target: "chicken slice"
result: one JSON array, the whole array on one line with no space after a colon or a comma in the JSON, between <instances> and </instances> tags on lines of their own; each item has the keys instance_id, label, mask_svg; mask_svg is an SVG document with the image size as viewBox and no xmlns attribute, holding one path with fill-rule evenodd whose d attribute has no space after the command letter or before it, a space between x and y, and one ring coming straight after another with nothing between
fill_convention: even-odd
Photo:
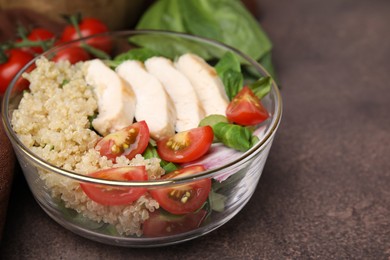
<instances>
[{"instance_id":1,"label":"chicken slice","mask_svg":"<svg viewBox=\"0 0 390 260\"><path fill-rule=\"evenodd\" d=\"M205 112L206 116L213 114L217 114L226 115L226 109L228 105L229 101L225 91L224 86L215 69L199 56L192 54L185 54L181 56L175 63L176 68L181 72L189 79L192 84Z\"/></svg>"},{"instance_id":2,"label":"chicken slice","mask_svg":"<svg viewBox=\"0 0 390 260\"><path fill-rule=\"evenodd\" d=\"M122 63L116 68L116 72L132 86L137 100L136 104L135 117L137 121L145 120L149 128L151 137L157 140L163 137L174 135L175 132L174 127L176 119L175 111L172 103L159 80L151 74L146 71L143 63L133 60L129 60Z\"/></svg>"},{"instance_id":3,"label":"chicken slice","mask_svg":"<svg viewBox=\"0 0 390 260\"><path fill-rule=\"evenodd\" d=\"M108 134L119 130L133 123L135 112L136 102L134 93L126 81L121 78L111 69L100 60L98 59L85 62L86 70L86 82L93 87L93 88L98 100L98 115L92 122L94 129L102 135L104 136Z\"/></svg>"},{"instance_id":4,"label":"chicken slice","mask_svg":"<svg viewBox=\"0 0 390 260\"><path fill-rule=\"evenodd\" d=\"M185 131L197 127L200 121L204 116L204 112L200 105L197 95L190 81L179 71L175 68L172 61L163 57L154 57L145 61L145 66L148 72L155 76L162 84L173 103L176 113L176 125L175 127L177 132Z\"/></svg>"}]
</instances>

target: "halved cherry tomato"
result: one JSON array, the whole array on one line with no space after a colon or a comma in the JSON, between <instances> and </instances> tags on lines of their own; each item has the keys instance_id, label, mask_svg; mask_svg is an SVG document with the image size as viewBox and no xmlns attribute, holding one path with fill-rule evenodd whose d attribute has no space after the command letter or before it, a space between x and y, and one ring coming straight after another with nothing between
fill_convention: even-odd
<instances>
[{"instance_id":1,"label":"halved cherry tomato","mask_svg":"<svg viewBox=\"0 0 390 260\"><path fill-rule=\"evenodd\" d=\"M206 210L200 210L196 212L178 216L163 212L159 210L157 210L149 214L149 218L143 223L143 235L146 237L158 237L174 235L186 232L193 230L197 228L201 225L207 214Z\"/></svg>"},{"instance_id":2,"label":"halved cherry tomato","mask_svg":"<svg viewBox=\"0 0 390 260\"><path fill-rule=\"evenodd\" d=\"M186 131L180 132L175 135L171 137L167 137L157 141L157 151L161 158L167 161L178 163L184 163L193 161L199 158L205 154L209 149L213 141L214 135L212 128L209 126L203 126Z\"/></svg>"},{"instance_id":3,"label":"halved cherry tomato","mask_svg":"<svg viewBox=\"0 0 390 260\"><path fill-rule=\"evenodd\" d=\"M245 126L250 125L255 125L260 123L267 119L269 116L268 112L262 104L260 100L253 92L249 87L245 86L233 99L229 104L226 111L226 115L229 121Z\"/></svg>"},{"instance_id":4,"label":"halved cherry tomato","mask_svg":"<svg viewBox=\"0 0 390 260\"><path fill-rule=\"evenodd\" d=\"M5 51L6 57L7 55L7 60L0 63L0 94L4 94L7 88L11 81L14 77L19 71L21 69L30 61L35 57L28 52L18 49L12 49ZM25 87L29 84L27 80L21 78L17 85L21 87Z\"/></svg>"},{"instance_id":5,"label":"halved cherry tomato","mask_svg":"<svg viewBox=\"0 0 390 260\"><path fill-rule=\"evenodd\" d=\"M81 20L78 25L82 37L85 37L106 32L108 31L108 27L101 21L99 19L86 17ZM95 38L88 40L87 43L88 44L109 54L111 52L113 43L109 37L95 37ZM71 25L67 25L63 31L61 37L61 42L66 42L74 40L80 38L77 31L75 27Z\"/></svg>"},{"instance_id":6,"label":"halved cherry tomato","mask_svg":"<svg viewBox=\"0 0 390 260\"><path fill-rule=\"evenodd\" d=\"M134 158L136 154L141 154L147 148L149 140L149 129L145 121L140 121L129 126L119 131L109 134L103 138L96 144L95 149L99 151L102 156L106 156L109 160L115 161L116 157L123 155L130 159Z\"/></svg>"},{"instance_id":7,"label":"halved cherry tomato","mask_svg":"<svg viewBox=\"0 0 390 260\"><path fill-rule=\"evenodd\" d=\"M89 53L81 47L77 46L70 46L66 48L61 50L56 53L52 60L56 62L68 60L71 64L74 64L80 61L85 61L91 59L91 57Z\"/></svg>"},{"instance_id":8,"label":"halved cherry tomato","mask_svg":"<svg viewBox=\"0 0 390 260\"><path fill-rule=\"evenodd\" d=\"M159 204L163 209L173 214L185 214L193 212L197 210L203 205L207 198L211 189L211 180L207 178L198 180L184 184L177 185L171 186L164 188L153 189L149 191L151 195ZM169 173L163 176L162 179L171 179L179 177L183 177L195 174L203 171L206 169L201 165L195 165L187 167Z\"/></svg>"},{"instance_id":9,"label":"halved cherry tomato","mask_svg":"<svg viewBox=\"0 0 390 260\"><path fill-rule=\"evenodd\" d=\"M81 188L90 199L100 204L105 205L124 205L129 204L136 200L144 194L148 190L145 188L140 188L130 187L128 188L99 185L88 183L80 183ZM97 178L112 180L129 181L146 181L148 178L148 176L144 166L123 166L125 167L112 168L95 172L88 175Z\"/></svg>"}]
</instances>

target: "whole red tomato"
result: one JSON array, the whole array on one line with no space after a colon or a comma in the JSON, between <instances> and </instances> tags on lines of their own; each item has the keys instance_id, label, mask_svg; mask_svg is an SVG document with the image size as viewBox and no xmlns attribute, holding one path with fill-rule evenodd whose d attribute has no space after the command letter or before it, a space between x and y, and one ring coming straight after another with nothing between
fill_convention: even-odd
<instances>
[{"instance_id":1,"label":"whole red tomato","mask_svg":"<svg viewBox=\"0 0 390 260\"><path fill-rule=\"evenodd\" d=\"M77 46L70 46L61 50L56 53L52 60L56 62L68 60L71 64L74 64L80 61L85 61L91 59L91 57L89 53L81 47Z\"/></svg>"},{"instance_id":2,"label":"whole red tomato","mask_svg":"<svg viewBox=\"0 0 390 260\"><path fill-rule=\"evenodd\" d=\"M50 31L44 28L35 28L27 35L28 40L36 42L39 41L46 41L52 39L54 39L55 35ZM44 49L41 47L31 47L30 50L34 53L38 54L43 53ZM48 48L50 47L49 45Z\"/></svg>"},{"instance_id":3,"label":"whole red tomato","mask_svg":"<svg viewBox=\"0 0 390 260\"><path fill-rule=\"evenodd\" d=\"M11 49L4 52L6 53L7 60L0 64L0 94L4 94L7 88L11 81L18 72L30 61L35 57L31 53L18 49ZM23 85L28 82L25 79L17 83Z\"/></svg>"},{"instance_id":4,"label":"whole red tomato","mask_svg":"<svg viewBox=\"0 0 390 260\"><path fill-rule=\"evenodd\" d=\"M108 27L104 23L99 20L95 18L83 18L78 24L80 32L82 37L85 37L101 33L108 32ZM97 37L87 41L87 45L88 44L107 53L110 53L112 48L112 40L108 37ZM66 42L81 38L80 37L74 25L67 25L63 31L61 37L61 42Z\"/></svg>"},{"instance_id":5,"label":"whole red tomato","mask_svg":"<svg viewBox=\"0 0 390 260\"><path fill-rule=\"evenodd\" d=\"M17 39L16 42L16 46L14 47L30 52L35 55L40 54L49 49L52 47L52 43L51 43L47 40L53 39L55 38L55 34L50 31L44 28L42 28L38 27L33 29L28 33L26 37L28 41L37 43L37 46L30 46L28 42L27 44L22 38ZM42 42L42 44L45 40L46 44L46 48L44 50L41 46L43 45L38 45L38 42Z\"/></svg>"}]
</instances>

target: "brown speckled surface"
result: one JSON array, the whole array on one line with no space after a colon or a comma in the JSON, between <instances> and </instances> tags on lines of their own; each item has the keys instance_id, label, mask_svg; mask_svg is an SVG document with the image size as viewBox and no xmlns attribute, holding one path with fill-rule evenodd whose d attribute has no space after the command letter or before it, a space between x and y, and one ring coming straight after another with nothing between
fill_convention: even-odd
<instances>
[{"instance_id":1,"label":"brown speckled surface","mask_svg":"<svg viewBox=\"0 0 390 260\"><path fill-rule=\"evenodd\" d=\"M21 175L17 174L0 251L0 259L390 259L390 131L390 2L386 0L261 0L260 4L261 12L261 22L274 44L274 61L281 85L284 99L284 117L256 192L248 204L235 218L219 229L201 238L176 246L148 249L117 248L96 243L77 236L59 226L41 210L31 196Z\"/></svg>"}]
</instances>

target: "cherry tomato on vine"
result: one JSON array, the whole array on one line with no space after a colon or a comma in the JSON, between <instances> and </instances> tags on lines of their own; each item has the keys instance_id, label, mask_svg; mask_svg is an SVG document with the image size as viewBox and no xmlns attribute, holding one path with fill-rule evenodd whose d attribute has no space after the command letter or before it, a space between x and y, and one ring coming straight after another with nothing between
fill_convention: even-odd
<instances>
[{"instance_id":1,"label":"cherry tomato on vine","mask_svg":"<svg viewBox=\"0 0 390 260\"><path fill-rule=\"evenodd\" d=\"M107 32L108 28L103 22L98 19L94 18L90 18L86 17L81 20L78 25L82 37L85 37L101 33ZM107 53L110 53L112 48L112 40L108 37L95 37L97 38L89 39L86 43L90 45ZM67 25L63 31L61 37L61 42L66 42L81 38L80 37L76 29L73 25Z\"/></svg>"},{"instance_id":2,"label":"cherry tomato on vine","mask_svg":"<svg viewBox=\"0 0 390 260\"><path fill-rule=\"evenodd\" d=\"M27 39L31 41L37 42L38 41L46 41L52 39L56 38L55 37L54 33L44 28L33 28L29 34L28 33ZM41 47L30 47L29 49L34 53L39 54L44 52L45 50ZM47 47L49 48L52 47L48 45Z\"/></svg>"},{"instance_id":3,"label":"cherry tomato on vine","mask_svg":"<svg viewBox=\"0 0 390 260\"><path fill-rule=\"evenodd\" d=\"M182 233L187 232L193 230L197 228L201 225L207 214L206 210L200 210L194 213L191 213L184 215L179 216L175 215L173 216L160 210L156 210L156 211L149 213L149 217L143 224L143 235L146 237L157 237L168 236Z\"/></svg>"},{"instance_id":4,"label":"cherry tomato on vine","mask_svg":"<svg viewBox=\"0 0 390 260\"><path fill-rule=\"evenodd\" d=\"M185 214L194 212L200 208L207 199L211 188L211 180L207 178L202 179L187 183L170 186L164 188L152 189L149 191L151 195L159 204L163 209L173 214ZM185 177L204 171L205 171L205 167L201 165L193 165L169 173L163 176L162 179L169 179Z\"/></svg>"},{"instance_id":5,"label":"cherry tomato on vine","mask_svg":"<svg viewBox=\"0 0 390 260\"><path fill-rule=\"evenodd\" d=\"M103 138L96 144L95 149L99 151L102 156L106 156L109 160L115 161L116 157L123 155L130 159L134 158L136 154L141 154L147 148L149 141L150 136L149 133L149 129L145 121L140 121L122 129L116 132L109 134Z\"/></svg>"},{"instance_id":6,"label":"cherry tomato on vine","mask_svg":"<svg viewBox=\"0 0 390 260\"><path fill-rule=\"evenodd\" d=\"M227 119L231 122L246 126L259 124L268 118L269 116L268 112L262 104L260 100L253 92L249 87L245 86L240 91L233 99L229 104L226 110Z\"/></svg>"},{"instance_id":7,"label":"cherry tomato on vine","mask_svg":"<svg viewBox=\"0 0 390 260\"><path fill-rule=\"evenodd\" d=\"M0 94L4 94L7 88L11 81L18 72L30 61L35 57L31 53L18 49L11 49L4 52L6 60L0 63ZM23 88L28 86L28 81L24 79L20 79L17 83L19 88Z\"/></svg>"},{"instance_id":8,"label":"cherry tomato on vine","mask_svg":"<svg viewBox=\"0 0 390 260\"><path fill-rule=\"evenodd\" d=\"M85 50L81 47L77 46L69 46L65 48L58 51L51 60L56 62L68 60L71 64L74 64L80 61L85 61L91 59L91 55Z\"/></svg>"},{"instance_id":9,"label":"cherry tomato on vine","mask_svg":"<svg viewBox=\"0 0 390 260\"><path fill-rule=\"evenodd\" d=\"M157 151L161 158L167 161L178 163L184 163L193 161L199 158L205 154L209 149L213 141L214 135L212 128L209 126L204 126L196 128L186 131L180 132L171 137L167 137L157 141Z\"/></svg>"},{"instance_id":10,"label":"cherry tomato on vine","mask_svg":"<svg viewBox=\"0 0 390 260\"><path fill-rule=\"evenodd\" d=\"M100 204L105 205L124 205L129 204L136 200L144 194L147 190L146 188L130 187L121 187L107 186L88 183L80 183L80 185L85 194L92 200ZM148 177L145 166L123 166L125 167L111 168L99 171L89 174L89 176L104 179L110 180L129 181L146 181Z\"/></svg>"}]
</instances>

